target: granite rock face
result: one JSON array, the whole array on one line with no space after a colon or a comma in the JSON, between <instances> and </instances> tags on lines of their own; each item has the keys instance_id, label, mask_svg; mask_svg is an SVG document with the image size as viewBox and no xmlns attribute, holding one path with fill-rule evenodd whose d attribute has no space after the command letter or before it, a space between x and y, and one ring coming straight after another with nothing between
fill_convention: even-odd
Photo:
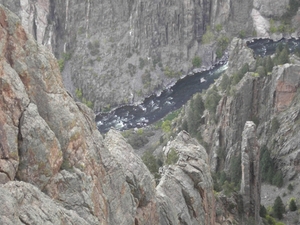
<instances>
[{"instance_id":1,"label":"granite rock face","mask_svg":"<svg viewBox=\"0 0 300 225\"><path fill-rule=\"evenodd\" d=\"M260 214L259 216L260 204L261 181L260 178L260 147L257 139L256 132L256 125L251 121L247 121L244 128L242 135L241 154L241 163L242 173L241 188L240 192L242 196L243 204L243 208L245 215L249 218L254 218L255 224L260 224Z\"/></svg>"},{"instance_id":2,"label":"granite rock face","mask_svg":"<svg viewBox=\"0 0 300 225\"><path fill-rule=\"evenodd\" d=\"M213 185L207 154L204 148L194 139L190 137L188 133L181 131L176 138L167 145L164 151L167 156L172 151L176 151L179 157L177 162L174 165L166 166L165 165L161 180L157 187L157 197L160 207L160 224L166 225L177 224L215 224L215 200L213 190Z\"/></svg>"},{"instance_id":3,"label":"granite rock face","mask_svg":"<svg viewBox=\"0 0 300 225\"><path fill-rule=\"evenodd\" d=\"M159 224L158 207L155 194L155 181L152 175L147 168L141 159L141 158L136 155L131 145L129 145L118 131L112 129L107 133L105 138L104 143L107 148L120 164L124 172L126 177L126 181L134 198L136 212L135 219L135 224L149 224L147 225L155 224Z\"/></svg>"},{"instance_id":4,"label":"granite rock face","mask_svg":"<svg viewBox=\"0 0 300 225\"><path fill-rule=\"evenodd\" d=\"M279 18L287 11L289 0L279 1L244 0L240 1L225 0L181 1L177 0L148 2L143 0L119 1L88 1L13 0L9 1L0 0L0 2L19 15L26 30L32 34L38 42L48 47L60 61L65 87L82 102L92 101L94 110L107 110L116 105L138 102L148 95L163 88L193 69L192 60L195 56L200 56L205 67L209 66L216 61L217 39L221 37L248 36L252 36L255 30L257 37L268 37L273 36L280 38L284 34L270 34L269 18ZM214 31L214 36L203 44L202 37L209 30ZM293 24L299 30L298 16L295 16Z\"/></svg>"},{"instance_id":5,"label":"granite rock face","mask_svg":"<svg viewBox=\"0 0 300 225\"><path fill-rule=\"evenodd\" d=\"M89 223L78 215L74 210L68 210L52 200L51 198L43 193L36 187L28 183L16 181L11 181L3 185L0 185L0 198L2 203L2 207L0 211L0 223L8 225L36 224L49 224L57 225L55 224L80 225L87 225L91 223Z\"/></svg>"},{"instance_id":6,"label":"granite rock face","mask_svg":"<svg viewBox=\"0 0 300 225\"><path fill-rule=\"evenodd\" d=\"M132 148L117 131L111 130L104 139L98 131L95 122L95 114L85 105L74 101L64 88L56 60L46 47L37 44L33 37L25 32L18 17L0 5L0 94L0 145L1 149L0 162L0 200L4 203L0 210L0 222L4 224L105 224L113 225L151 224L171 224L182 220L189 224L214 224L214 198L208 158L204 148L185 133L181 133L167 148L175 148L180 156L178 164L167 168L160 184L156 189L154 179L142 161L134 152ZM173 189L168 188L176 184L180 185ZM176 196L181 189L181 197ZM165 218L172 218L172 223ZM171 175L175 168L176 174Z\"/></svg>"},{"instance_id":7,"label":"granite rock face","mask_svg":"<svg viewBox=\"0 0 300 225\"><path fill-rule=\"evenodd\" d=\"M64 89L56 60L46 48L37 44L33 38L24 31L18 18L1 6L0 11L1 62L0 83L0 105L1 159L0 163L1 171L1 183L13 182L16 178L30 183L38 187L54 200L60 201L64 207L75 210L89 224L132 224L134 220L134 202L129 187L126 182L124 173L117 165L112 156L102 144L102 138L95 125L93 112L81 103L77 104Z\"/></svg>"},{"instance_id":8,"label":"granite rock face","mask_svg":"<svg viewBox=\"0 0 300 225\"><path fill-rule=\"evenodd\" d=\"M287 179L294 177L297 166L296 159L299 150L298 131L297 122L299 117L298 112L300 106L298 103L299 96L297 91L300 86L299 80L300 62L298 57L292 56L291 61L294 63L289 63L282 65L274 66L272 72L269 76L259 78L252 72L248 72L235 87L232 95L227 93L223 95L218 105L216 112L218 119L218 123L212 126L202 126L204 141L212 144L210 155L211 166L214 172L221 167L228 171L233 156L237 155L240 151L242 139L240 134L243 132L245 121L254 121L257 125L257 136L261 146L267 146L271 151L272 158L276 156L280 167ZM240 69L245 63L249 63L249 69L254 68L255 61L250 50L245 47L244 41L234 38L229 48L230 52L230 57L228 65L227 75L230 76ZM224 167L220 163L220 159L217 154L219 149L225 152L225 157ZM277 120L279 125L279 129L272 129L272 120ZM237 58L238 54L241 57Z\"/></svg>"},{"instance_id":9,"label":"granite rock face","mask_svg":"<svg viewBox=\"0 0 300 225\"><path fill-rule=\"evenodd\" d=\"M35 38L39 42L49 47L58 59L60 57L63 70L64 83L69 91L75 96L76 91L82 93L78 100L93 101L95 111L107 109L112 105L123 104L139 101L149 94L162 88L192 69L192 60L195 55L202 57L203 66L210 66L215 60L216 38L211 38L210 43L202 44L202 38L209 28L214 31L217 25L221 25L223 32L216 34L218 37L224 35L235 36L242 31L246 34L251 34L253 30L253 23L250 14L254 6L254 1L222 1L218 0L210 1L181 1L177 0L146 2L141 0L123 1L104 1L100 2L88 0L81 2L69 1L34 1L15 0L2 2L20 16L23 25ZM274 13L285 8L277 4L272 4ZM256 8L260 8L261 3L255 3Z\"/></svg>"}]
</instances>

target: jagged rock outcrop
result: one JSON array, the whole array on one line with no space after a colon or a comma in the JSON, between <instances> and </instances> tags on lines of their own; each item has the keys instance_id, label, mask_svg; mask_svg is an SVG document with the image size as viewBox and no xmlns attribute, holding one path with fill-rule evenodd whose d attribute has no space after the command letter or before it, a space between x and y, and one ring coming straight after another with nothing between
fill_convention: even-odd
<instances>
[{"instance_id":1,"label":"jagged rock outcrop","mask_svg":"<svg viewBox=\"0 0 300 225\"><path fill-rule=\"evenodd\" d=\"M63 71L64 84L71 93L83 102L92 101L95 110L108 110L112 106L140 101L147 95L162 88L181 75L186 74L192 69L192 60L195 55L200 55L204 66L210 66L216 59L217 38L228 36L252 36L255 30L257 37L270 37L270 18L278 18L284 14L288 8L289 1L272 1L250 0L236 1L228 0L181 1L177 0L148 2L140 0L122 1L106 1L99 2L90 0L78 2L68 0L64 1L0 0L4 4L20 16L23 25L38 41L52 50L56 57L60 59L60 64ZM210 43L203 44L202 38L209 26L215 33L215 37L210 37ZM293 22L295 28L299 28L298 20L296 15ZM271 34L279 39L284 34ZM221 27L221 31L216 31L217 26Z\"/></svg>"},{"instance_id":2,"label":"jagged rock outcrop","mask_svg":"<svg viewBox=\"0 0 300 225\"><path fill-rule=\"evenodd\" d=\"M160 224L164 225L179 224L215 224L215 200L213 190L213 185L207 154L204 148L194 139L189 136L190 135L183 131L179 133L177 137L166 146L165 151L166 157L171 151L175 151L179 157L177 162L174 165L166 166L165 165L161 180L157 187L157 196L160 207Z\"/></svg>"},{"instance_id":3,"label":"jagged rock outcrop","mask_svg":"<svg viewBox=\"0 0 300 225\"><path fill-rule=\"evenodd\" d=\"M257 139L256 132L256 125L251 121L247 121L244 128L242 135L241 154L241 163L242 173L241 188L240 192L241 192L243 204L243 210L247 218L253 218L255 224L260 224L260 214L259 216L260 204L261 181L260 178L260 147Z\"/></svg>"},{"instance_id":4,"label":"jagged rock outcrop","mask_svg":"<svg viewBox=\"0 0 300 225\"><path fill-rule=\"evenodd\" d=\"M180 1L176 0L151 2L139 0L125 1L121 3L117 1L107 1L99 2L90 0L81 2L67 1L26 1L14 0L12 1L0 1L19 15L27 31L32 33L38 42L48 46L61 61L61 66L63 70L64 83L69 91L75 96L76 91L81 94L77 96L81 101L92 101L96 110L109 109L111 105L124 104L138 101L150 93L168 84L182 74L187 74L192 67L192 58L196 55L200 55L204 66L210 66L215 60L215 53L217 36L236 36L240 34L250 36L255 28L258 36L268 37L269 28L268 23L270 16L281 16L287 7L287 1L263 2L258 0L252 1L222 1L218 0L210 1ZM203 45L202 37L209 27L214 30L217 25L221 25L222 31L217 34L215 38L210 38L211 43ZM124 85L128 88L118 88Z\"/></svg>"},{"instance_id":5,"label":"jagged rock outcrop","mask_svg":"<svg viewBox=\"0 0 300 225\"><path fill-rule=\"evenodd\" d=\"M103 138L96 128L94 112L82 103L76 103L63 87L57 62L47 48L36 43L33 37L25 32L17 16L0 5L0 94L0 182L0 199L3 204L0 210L0 223L7 224L95 224L123 225L142 224L172 224L180 222L188 224L214 224L215 219L213 187L207 155L204 148L183 131L167 148L174 148L180 156L178 164L167 167L158 187L156 189L154 179L140 158L136 156L131 146L127 144L119 132L112 130Z\"/></svg>"},{"instance_id":6,"label":"jagged rock outcrop","mask_svg":"<svg viewBox=\"0 0 300 225\"><path fill-rule=\"evenodd\" d=\"M73 210L68 210L52 200L51 198L43 193L36 187L28 183L15 181L12 181L0 186L0 199L3 204L0 211L0 223L7 225L37 224L51 224L55 225L59 224L74 225L86 225L90 224L82 218Z\"/></svg>"},{"instance_id":7,"label":"jagged rock outcrop","mask_svg":"<svg viewBox=\"0 0 300 225\"><path fill-rule=\"evenodd\" d=\"M131 145L129 145L118 131L112 129L105 135L104 143L107 148L120 164L124 172L126 177L126 181L129 186L135 202L136 213L135 220L135 224L144 224L146 225L159 224L158 207L155 194L155 186L156 186L154 178L149 171L141 159L141 158L136 155Z\"/></svg>"},{"instance_id":8,"label":"jagged rock outcrop","mask_svg":"<svg viewBox=\"0 0 300 225\"><path fill-rule=\"evenodd\" d=\"M24 31L18 18L6 9L0 6L0 35L1 39L0 78L0 106L1 158L0 164L1 172L1 184L11 181L13 185L15 179L24 180L38 187L54 200L59 201L61 206L74 210L87 224L132 224L134 220L134 200L130 192L130 188L126 182L124 173L102 143L102 138L96 127L92 111L82 104L76 104L63 87L56 59L45 47L36 44L33 38ZM38 218L32 218L34 223L38 223ZM13 208L17 212L18 208Z\"/></svg>"},{"instance_id":9,"label":"jagged rock outcrop","mask_svg":"<svg viewBox=\"0 0 300 225\"><path fill-rule=\"evenodd\" d=\"M218 118L218 123L211 126L202 126L204 141L212 144L210 155L212 169L215 171L219 168L221 159L217 154L220 148L224 151L226 156L224 166L225 171L228 171L233 156L237 155L241 146L241 134L243 130L243 125L249 120L255 121L257 125L257 136L262 146L267 146L271 151L272 156L278 158L278 166L283 172L288 180L295 176L296 162L296 156L298 152L299 141L297 124L298 118L299 104L297 104L299 98L297 90L300 86L299 77L300 68L299 57L293 56L290 63L282 65L274 66L271 75L264 77L256 77L253 72L248 72L231 91L233 93L227 93L222 96L216 111L216 115ZM230 77L246 63L248 63L250 70L254 68L255 62L250 49L246 48L243 40L234 39L229 47L230 51L230 57L226 74ZM279 125L277 129L272 128L272 120L277 120ZM238 54L242 57L237 58Z\"/></svg>"}]
</instances>

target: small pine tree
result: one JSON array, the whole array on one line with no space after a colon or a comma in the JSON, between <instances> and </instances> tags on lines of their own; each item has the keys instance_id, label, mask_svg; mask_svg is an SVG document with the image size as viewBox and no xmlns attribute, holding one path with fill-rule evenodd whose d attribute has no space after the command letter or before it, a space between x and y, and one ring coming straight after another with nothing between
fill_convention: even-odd
<instances>
[{"instance_id":1,"label":"small pine tree","mask_svg":"<svg viewBox=\"0 0 300 225\"><path fill-rule=\"evenodd\" d=\"M283 217L283 213L285 213L285 208L281 198L279 197L281 196L277 196L277 198L275 200L273 207L274 216L279 219L282 219Z\"/></svg>"},{"instance_id":2,"label":"small pine tree","mask_svg":"<svg viewBox=\"0 0 300 225\"><path fill-rule=\"evenodd\" d=\"M259 213L260 217L265 218L267 214L267 209L263 206L265 205L260 205L260 209Z\"/></svg>"},{"instance_id":3,"label":"small pine tree","mask_svg":"<svg viewBox=\"0 0 300 225\"><path fill-rule=\"evenodd\" d=\"M272 180L272 184L275 185L280 188L281 187L283 186L283 175L281 171L277 171L275 174L275 175Z\"/></svg>"},{"instance_id":4,"label":"small pine tree","mask_svg":"<svg viewBox=\"0 0 300 225\"><path fill-rule=\"evenodd\" d=\"M156 158L155 158L151 152L147 151L146 151L142 157L142 159L144 163L152 174L155 175L157 172L158 174L158 168L159 170L158 166Z\"/></svg>"},{"instance_id":5,"label":"small pine tree","mask_svg":"<svg viewBox=\"0 0 300 225\"><path fill-rule=\"evenodd\" d=\"M294 198L292 198L289 203L289 210L292 211L296 211L297 209L297 207L296 202Z\"/></svg>"},{"instance_id":6,"label":"small pine tree","mask_svg":"<svg viewBox=\"0 0 300 225\"><path fill-rule=\"evenodd\" d=\"M266 60L266 66L265 66L267 73L269 72L273 72L272 71L274 64L272 59L269 55Z\"/></svg>"},{"instance_id":7,"label":"small pine tree","mask_svg":"<svg viewBox=\"0 0 300 225\"><path fill-rule=\"evenodd\" d=\"M224 74L222 77L222 79L220 85L222 91L225 91L226 90L229 85L230 87L230 79L227 74Z\"/></svg>"}]
</instances>

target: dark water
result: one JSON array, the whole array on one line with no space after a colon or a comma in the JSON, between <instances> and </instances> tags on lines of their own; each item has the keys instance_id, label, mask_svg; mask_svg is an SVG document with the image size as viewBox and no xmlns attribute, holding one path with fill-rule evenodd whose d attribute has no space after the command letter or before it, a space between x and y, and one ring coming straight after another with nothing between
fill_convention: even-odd
<instances>
[{"instance_id":1,"label":"dark water","mask_svg":"<svg viewBox=\"0 0 300 225\"><path fill-rule=\"evenodd\" d=\"M247 46L253 50L255 56L265 57L263 56L265 56L274 54L276 51L276 47L280 44L289 46L288 47L290 52L293 52L300 47L300 39L290 38L292 39L284 39L283 37L283 39L276 41L274 41L270 39L258 39L250 41L247 42Z\"/></svg>"},{"instance_id":2,"label":"dark water","mask_svg":"<svg viewBox=\"0 0 300 225\"><path fill-rule=\"evenodd\" d=\"M221 61L209 70L200 72L193 75L187 76L179 80L171 87L162 91L160 95L154 94L144 100L141 104L135 105L130 105L122 106L108 113L101 113L96 116L96 120L99 131L103 133L107 132L111 128L113 127L120 130L124 130L137 127L138 128L151 124L159 120L171 112L181 107L196 93L208 88L214 81L217 78L227 69L227 55ZM291 52L300 46L300 39L283 39L279 41L275 41L268 39L259 39L257 40L247 42L247 46L253 50L254 55L263 57L275 53L277 46L281 43L288 46Z\"/></svg>"}]
</instances>

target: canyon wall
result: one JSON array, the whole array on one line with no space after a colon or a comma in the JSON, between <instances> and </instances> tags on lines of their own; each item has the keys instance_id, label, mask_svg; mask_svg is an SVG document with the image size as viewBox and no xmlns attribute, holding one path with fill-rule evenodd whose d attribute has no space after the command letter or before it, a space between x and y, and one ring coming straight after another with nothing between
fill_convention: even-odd
<instances>
[{"instance_id":1,"label":"canyon wall","mask_svg":"<svg viewBox=\"0 0 300 225\"><path fill-rule=\"evenodd\" d=\"M52 1L15 0L1 2L19 15L26 30L32 34L38 42L49 47L59 60L66 88L82 102L87 103L95 110L109 110L112 106L136 102L153 92L161 89L171 82L188 73L193 68L192 61L195 56L201 56L203 66L210 66L216 61L217 40L222 37L243 36L253 36L254 31L259 36L269 36L267 23L265 17L282 15L288 4L288 1L281 1L275 4L269 2L253 1L221 1L217 0L209 1L172 0L164 1L160 0L151 2L142 0L104 1ZM208 33L206 41L202 40L204 33Z\"/></svg>"},{"instance_id":2,"label":"canyon wall","mask_svg":"<svg viewBox=\"0 0 300 225\"><path fill-rule=\"evenodd\" d=\"M155 180L142 161L118 131L111 130L104 139L97 129L94 112L85 105L75 101L64 88L57 61L45 46L36 43L33 36L25 32L18 17L0 5L0 109L0 197L2 204L0 211L0 224L107 224L111 225L128 224L173 224L183 220L188 224L214 224L214 200L212 180L208 163L208 157L204 149L186 133L180 133L176 139L170 143L178 152L180 161L166 168L159 184L156 188ZM179 182L183 184L171 190L168 188ZM173 199L179 190L181 195Z\"/></svg>"}]
</instances>

